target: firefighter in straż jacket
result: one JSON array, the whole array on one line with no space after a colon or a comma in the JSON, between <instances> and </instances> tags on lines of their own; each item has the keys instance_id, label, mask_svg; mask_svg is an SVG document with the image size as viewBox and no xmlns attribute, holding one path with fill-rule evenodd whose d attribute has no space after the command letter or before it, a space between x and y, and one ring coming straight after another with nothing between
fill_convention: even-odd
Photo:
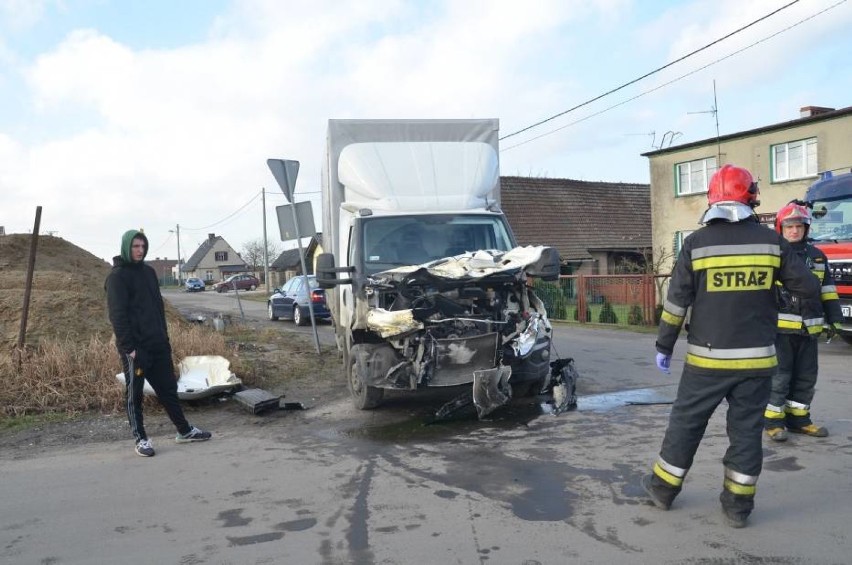
<instances>
[{"instance_id":1,"label":"firefighter in stra\u017c jacket","mask_svg":"<svg viewBox=\"0 0 852 565\"><path fill-rule=\"evenodd\" d=\"M825 327L829 337L833 336L842 319L842 314L836 287L825 254L820 250L807 242L808 231L811 223L811 212L796 200L781 208L776 216L775 228L790 244L796 254L801 257L821 285L820 297L803 299L791 294L784 286L777 285L779 300L779 311L776 344L778 369L772 380L772 390L764 413L766 433L773 441L784 441L788 439L788 431L816 437L828 437L828 430L824 427L815 425L810 416L810 405L814 396L818 370L818 337Z\"/></svg>"},{"instance_id":2,"label":"firefighter in stra\u017c jacket","mask_svg":"<svg viewBox=\"0 0 852 565\"><path fill-rule=\"evenodd\" d=\"M758 203L758 187L747 169L726 164L713 175L708 188L708 208L700 222L705 225L685 239L674 267L658 331L656 365L662 372L669 373L672 352L684 319L690 309L685 364L658 459L650 473L642 478L642 486L655 505L667 511L682 487L711 415L723 400L728 401L727 426L729 445L723 459L724 475L720 499L724 518L730 527L743 527L753 508L757 480L762 468L763 413L770 394L771 378L776 369L775 335L778 311L774 286L779 279L791 293L803 296L816 295L820 291L817 281L783 238L772 229L760 225L753 209Z\"/></svg>"}]
</instances>

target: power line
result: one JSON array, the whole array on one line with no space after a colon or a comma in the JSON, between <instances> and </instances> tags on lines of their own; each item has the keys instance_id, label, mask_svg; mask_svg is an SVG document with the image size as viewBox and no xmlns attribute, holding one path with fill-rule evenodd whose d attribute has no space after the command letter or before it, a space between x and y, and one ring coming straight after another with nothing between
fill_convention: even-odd
<instances>
[{"instance_id":1,"label":"power line","mask_svg":"<svg viewBox=\"0 0 852 565\"><path fill-rule=\"evenodd\" d=\"M170 242L172 238L172 234L170 233L166 238L157 248L153 250L148 252L149 255L154 254L156 254L161 249L168 243Z\"/></svg>"},{"instance_id":2,"label":"power line","mask_svg":"<svg viewBox=\"0 0 852 565\"><path fill-rule=\"evenodd\" d=\"M547 136L577 124L604 113L668 86L672 84L706 69L713 65L728 59L759 44L769 40L814 18L838 6L847 0L840 0L840 1L791 25L727 55L653 88L642 92L634 96L596 112L554 129L505 148L501 147L501 152L507 151Z\"/></svg>"},{"instance_id":3,"label":"power line","mask_svg":"<svg viewBox=\"0 0 852 565\"><path fill-rule=\"evenodd\" d=\"M539 126L550 121L589 104L638 82L694 55L766 19L791 6L800 0L793 0L793 1L726 35L654 70L575 106L531 125L499 138L500 141L519 134Z\"/></svg>"},{"instance_id":4,"label":"power line","mask_svg":"<svg viewBox=\"0 0 852 565\"><path fill-rule=\"evenodd\" d=\"M261 192L258 192L247 202L242 206L229 215L222 219L214 223L204 227L196 228L190 228L184 227L183 229L187 231L200 231L209 229L223 223L231 218L246 208L250 204L256 200L260 195L261 197Z\"/></svg>"}]
</instances>

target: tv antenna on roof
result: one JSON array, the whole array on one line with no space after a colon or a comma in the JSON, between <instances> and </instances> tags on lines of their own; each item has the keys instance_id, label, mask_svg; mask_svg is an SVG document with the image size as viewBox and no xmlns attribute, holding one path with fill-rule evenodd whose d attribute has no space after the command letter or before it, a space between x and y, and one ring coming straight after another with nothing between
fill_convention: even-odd
<instances>
[{"instance_id":1,"label":"tv antenna on roof","mask_svg":"<svg viewBox=\"0 0 852 565\"><path fill-rule=\"evenodd\" d=\"M717 144L717 166L719 166L721 159L721 149L718 114L718 108L716 92L716 84L714 78L713 83L713 105L710 110L705 111L687 112L687 114L706 114L708 113L713 114L715 121Z\"/></svg>"}]
</instances>

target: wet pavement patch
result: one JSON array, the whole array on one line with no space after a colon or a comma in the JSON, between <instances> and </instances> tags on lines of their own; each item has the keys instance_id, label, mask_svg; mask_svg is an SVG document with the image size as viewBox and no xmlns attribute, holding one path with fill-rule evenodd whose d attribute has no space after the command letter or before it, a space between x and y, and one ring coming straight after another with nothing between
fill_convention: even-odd
<instances>
[{"instance_id":1,"label":"wet pavement patch","mask_svg":"<svg viewBox=\"0 0 852 565\"><path fill-rule=\"evenodd\" d=\"M764 461L763 466L765 470L781 472L792 471L798 471L805 468L797 462L797 457L793 456L789 456L780 459Z\"/></svg>"},{"instance_id":2,"label":"wet pavement patch","mask_svg":"<svg viewBox=\"0 0 852 565\"><path fill-rule=\"evenodd\" d=\"M226 537L230 546L239 546L250 545L272 541L280 540L284 536L284 532L269 532L271 533L261 534L251 536L237 537Z\"/></svg>"},{"instance_id":3,"label":"wet pavement patch","mask_svg":"<svg viewBox=\"0 0 852 565\"><path fill-rule=\"evenodd\" d=\"M240 508L241 509L234 509L220 512L216 518L224 523L222 527L230 528L231 527L236 527L248 525L253 520L250 518L245 518L241 516L244 509Z\"/></svg>"},{"instance_id":4,"label":"wet pavement patch","mask_svg":"<svg viewBox=\"0 0 852 565\"><path fill-rule=\"evenodd\" d=\"M628 406L661 405L671 404L674 400L677 385L669 385L664 387L636 389L588 396L582 396L578 398L578 411L609 411L616 408Z\"/></svg>"},{"instance_id":5,"label":"wet pavement patch","mask_svg":"<svg viewBox=\"0 0 852 565\"><path fill-rule=\"evenodd\" d=\"M317 520L313 518L306 518L280 523L274 526L273 529L277 530L290 531L288 532L304 531L313 527L317 524Z\"/></svg>"}]
</instances>

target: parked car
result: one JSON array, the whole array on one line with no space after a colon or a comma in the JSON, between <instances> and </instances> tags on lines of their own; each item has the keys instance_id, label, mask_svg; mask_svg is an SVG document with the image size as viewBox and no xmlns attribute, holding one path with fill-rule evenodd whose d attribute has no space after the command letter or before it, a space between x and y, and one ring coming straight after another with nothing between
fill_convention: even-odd
<instances>
[{"instance_id":1,"label":"parked car","mask_svg":"<svg viewBox=\"0 0 852 565\"><path fill-rule=\"evenodd\" d=\"M241 290L255 290L260 286L260 282L258 278L252 275L244 274L237 274L231 276L220 282L216 283L213 287L219 293L225 292L236 289Z\"/></svg>"},{"instance_id":2,"label":"parked car","mask_svg":"<svg viewBox=\"0 0 852 565\"><path fill-rule=\"evenodd\" d=\"M205 291L205 284L202 280L198 278L191 277L186 279L185 284L185 291L190 292Z\"/></svg>"},{"instance_id":3,"label":"parked car","mask_svg":"<svg viewBox=\"0 0 852 565\"><path fill-rule=\"evenodd\" d=\"M310 323L309 301L313 307L315 319L320 320L327 320L331 318L331 313L327 306L325 291L319 288L315 275L308 275L308 285L305 285L303 276L296 276L287 281L281 289L276 289L268 301L268 316L269 320L292 319L296 325L306 325Z\"/></svg>"}]
</instances>

